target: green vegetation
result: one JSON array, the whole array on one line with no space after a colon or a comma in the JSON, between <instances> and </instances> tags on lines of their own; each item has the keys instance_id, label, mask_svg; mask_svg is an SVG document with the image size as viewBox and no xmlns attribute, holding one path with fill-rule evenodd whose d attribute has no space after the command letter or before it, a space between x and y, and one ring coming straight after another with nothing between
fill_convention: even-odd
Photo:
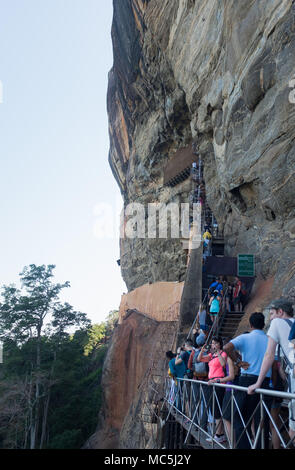
<instances>
[{"instance_id":1,"label":"green vegetation","mask_svg":"<svg viewBox=\"0 0 295 470\"><path fill-rule=\"evenodd\" d=\"M75 311L68 303L61 303L59 296L63 289L69 287L69 283L57 284L53 282L53 273L54 265L44 266L29 265L20 275L21 289L17 289L14 285L3 286L0 307L0 339L4 342L3 362L0 366L0 448L25 449L60 448L80 448L95 430L101 402L101 375L109 337L117 320L117 311L110 312L106 322L92 325L84 313ZM77 328L73 334L66 331L70 328Z\"/></svg>"}]
</instances>

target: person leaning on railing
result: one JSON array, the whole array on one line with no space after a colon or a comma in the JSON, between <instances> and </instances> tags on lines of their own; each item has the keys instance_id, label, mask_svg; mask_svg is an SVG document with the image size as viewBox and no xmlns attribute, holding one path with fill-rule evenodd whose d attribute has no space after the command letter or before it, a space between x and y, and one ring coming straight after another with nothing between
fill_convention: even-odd
<instances>
[{"instance_id":1,"label":"person leaning on railing","mask_svg":"<svg viewBox=\"0 0 295 470\"><path fill-rule=\"evenodd\" d=\"M208 384L212 384L216 382L223 384L233 385L237 385L238 383L239 368L235 365L232 359L228 356L226 361L225 372L226 373L225 377L219 379L212 379L208 381ZM227 387L225 391L222 404L222 411L223 423L227 430L227 435L230 440L231 438L231 417L232 419L231 412L231 388ZM229 342L229 338L224 339L224 345Z\"/></svg>"},{"instance_id":2,"label":"person leaning on railing","mask_svg":"<svg viewBox=\"0 0 295 470\"><path fill-rule=\"evenodd\" d=\"M232 339L225 345L224 350L231 358L240 369L240 373L238 385L246 388L253 384L257 381L262 362L267 348L267 337L263 330L265 325L264 315L260 312L255 312L250 315L249 321L250 329L250 333L246 334L242 334ZM259 395L250 396L245 392L238 389L235 393L235 398L239 411L235 408L233 420L235 429L237 448L242 449L247 449L251 448L251 422L254 413L254 428L256 433L261 423L261 418L259 408ZM268 448L268 415L265 411L264 416L264 447ZM268 389L271 371L270 367L263 382L261 382L262 388ZM242 355L242 361L238 358L237 351ZM267 396L264 401L267 407L269 401ZM246 428L248 435L246 433L244 423L247 424ZM240 412L243 419L243 422L240 417Z\"/></svg>"},{"instance_id":3,"label":"person leaning on railing","mask_svg":"<svg viewBox=\"0 0 295 470\"><path fill-rule=\"evenodd\" d=\"M197 360L201 362L207 362L209 367L209 371L208 375L209 383L221 383L221 381L226 375L227 354L222 350L223 344L222 338L214 336L211 343L211 352L205 354L205 347L203 346ZM216 421L216 434L214 438L219 442L224 442L226 439L224 435L221 431L222 427L222 422L220 410L218 404L222 406L225 390L223 387L216 387L215 391L218 402L215 402L214 411L214 415L213 412L213 391L206 387L204 391L208 407L210 407Z\"/></svg>"},{"instance_id":4,"label":"person leaning on railing","mask_svg":"<svg viewBox=\"0 0 295 470\"><path fill-rule=\"evenodd\" d=\"M281 359L287 363L288 388L288 392L295 393L295 366L295 352L294 347L289 336L292 327L295 321L293 316L294 314L292 302L282 296L281 298L275 300L269 305L271 322L267 334L268 339L267 346L259 374L256 381L248 387L248 391L249 395L253 394L257 388L263 388L263 382L269 369L272 365L275 359L275 353L277 346L279 346ZM291 399L289 403L289 435L291 439L295 439L295 400Z\"/></svg>"}]
</instances>

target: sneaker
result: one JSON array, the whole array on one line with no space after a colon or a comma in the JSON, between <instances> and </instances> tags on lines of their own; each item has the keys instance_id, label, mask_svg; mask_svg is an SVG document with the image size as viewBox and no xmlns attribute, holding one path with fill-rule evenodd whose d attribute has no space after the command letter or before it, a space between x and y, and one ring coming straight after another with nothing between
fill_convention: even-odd
<instances>
[{"instance_id":1,"label":"sneaker","mask_svg":"<svg viewBox=\"0 0 295 470\"><path fill-rule=\"evenodd\" d=\"M212 441L214 438L214 442L215 441L219 443L226 442L227 440L225 436L226 435L217 436L216 434L213 439L212 438L213 437L209 437L205 440L208 442L212 442Z\"/></svg>"}]
</instances>

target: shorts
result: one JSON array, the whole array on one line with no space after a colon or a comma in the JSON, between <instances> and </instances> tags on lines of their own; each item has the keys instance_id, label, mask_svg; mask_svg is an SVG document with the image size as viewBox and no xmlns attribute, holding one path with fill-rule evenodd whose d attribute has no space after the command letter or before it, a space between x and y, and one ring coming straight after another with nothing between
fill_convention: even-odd
<instances>
[{"instance_id":1,"label":"shorts","mask_svg":"<svg viewBox=\"0 0 295 470\"><path fill-rule=\"evenodd\" d=\"M230 389L225 389L224 400L223 398L222 409L222 414L224 419L228 421L231 421L232 418L231 407L232 390ZM239 378L240 377L236 376L232 383L232 385L238 385L239 379ZM234 405L234 410L235 408L235 403Z\"/></svg>"}]
</instances>

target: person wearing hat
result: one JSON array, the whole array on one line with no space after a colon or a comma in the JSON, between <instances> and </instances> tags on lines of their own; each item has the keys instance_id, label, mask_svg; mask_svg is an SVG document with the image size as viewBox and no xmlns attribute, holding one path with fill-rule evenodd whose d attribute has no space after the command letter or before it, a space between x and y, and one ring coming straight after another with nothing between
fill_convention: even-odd
<instances>
[{"instance_id":1,"label":"person wearing hat","mask_svg":"<svg viewBox=\"0 0 295 470\"><path fill-rule=\"evenodd\" d=\"M295 360L295 351L293 346L288 339L292 325L294 323L292 302L282 296L280 299L276 299L269 305L270 313L270 326L267 333L268 339L267 347L261 367L258 379L254 384L248 387L248 394L253 394L257 388L260 388L268 370L272 365L275 359L275 354L278 344L282 350L284 356L287 357L292 366L293 367L289 367L289 392L295 393L295 380L293 371ZM289 435L292 440L295 436L295 400L290 400L289 407Z\"/></svg>"}]
</instances>

